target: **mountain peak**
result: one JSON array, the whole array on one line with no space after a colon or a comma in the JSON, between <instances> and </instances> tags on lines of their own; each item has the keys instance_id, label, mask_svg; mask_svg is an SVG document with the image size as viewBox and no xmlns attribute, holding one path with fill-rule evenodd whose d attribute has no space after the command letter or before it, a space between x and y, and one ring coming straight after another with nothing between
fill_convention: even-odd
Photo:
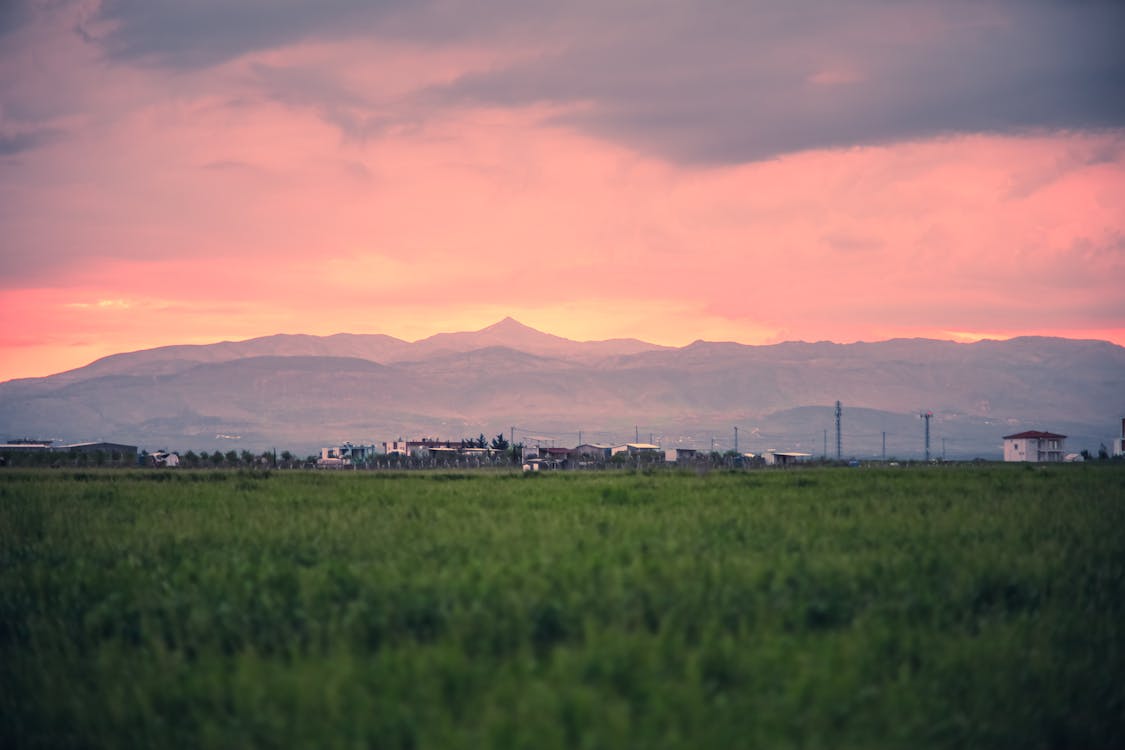
<instances>
[{"instance_id":1,"label":"mountain peak","mask_svg":"<svg viewBox=\"0 0 1125 750\"><path fill-rule=\"evenodd\" d=\"M522 323L510 316L507 316L499 321L478 331L478 333L512 333L517 332L524 333L528 332L541 333L541 332Z\"/></svg>"}]
</instances>

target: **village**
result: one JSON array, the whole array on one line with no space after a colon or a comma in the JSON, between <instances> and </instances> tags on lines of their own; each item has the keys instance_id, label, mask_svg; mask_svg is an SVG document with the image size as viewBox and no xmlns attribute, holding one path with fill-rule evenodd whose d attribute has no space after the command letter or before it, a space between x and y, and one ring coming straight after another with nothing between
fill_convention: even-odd
<instances>
[{"instance_id":1,"label":"village","mask_svg":"<svg viewBox=\"0 0 1125 750\"><path fill-rule=\"evenodd\" d=\"M517 467L526 472L557 470L591 470L665 466L687 468L751 468L786 467L825 462L860 466L860 459L844 457L837 444L837 455L830 455L826 445L824 452L766 450L758 453L734 449L722 450L687 447L665 448L658 443L636 441L610 444L583 442L571 447L560 446L552 439L531 439L516 443L500 434L489 440L482 436L451 441L439 438L397 439L378 444L348 441L322 447L318 454L301 457L289 451L195 451L145 450L135 445L99 441L63 443L48 440L14 439L0 445L0 466L148 467L157 468L263 468L339 470L380 469L465 469ZM1056 463L1125 457L1125 417L1121 421L1121 434L1111 440L1111 447L1102 446L1096 455L1087 451L1067 452L1066 435L1034 429L1003 436L1003 462ZM861 463L900 465L899 459L885 457L865 460ZM928 444L924 462L942 459L930 458Z\"/></svg>"}]
</instances>

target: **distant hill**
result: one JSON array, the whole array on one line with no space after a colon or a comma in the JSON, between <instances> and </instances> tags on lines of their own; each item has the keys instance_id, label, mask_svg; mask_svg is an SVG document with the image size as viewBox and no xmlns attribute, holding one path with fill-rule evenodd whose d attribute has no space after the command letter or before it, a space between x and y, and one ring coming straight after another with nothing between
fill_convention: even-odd
<instances>
[{"instance_id":1,"label":"distant hill","mask_svg":"<svg viewBox=\"0 0 1125 750\"><path fill-rule=\"evenodd\" d=\"M532 329L509 318L479 331L441 334L413 343L382 335L282 335L197 346L171 346L114 355L58 375L0 383L0 439L27 436L73 440L100 439L173 449L284 448L305 452L335 441L378 442L401 436L463 437L517 430L517 435L555 436L561 443L575 443L581 430L586 440L621 441L641 432L668 447L731 448L736 424L742 450L793 449L834 452L833 403L844 403L843 439L845 455L880 455L885 432L890 456L918 456L922 451L921 411L934 411L932 446L936 456L943 443L949 456L999 456L1001 435L1027 428L1051 429L1070 435L1069 450L1095 449L1116 434L1125 409L1125 348L1105 342L1033 337L965 344L919 339L850 344L790 342L768 346L699 341L681 348L662 347L631 339L580 343Z\"/></svg>"}]
</instances>

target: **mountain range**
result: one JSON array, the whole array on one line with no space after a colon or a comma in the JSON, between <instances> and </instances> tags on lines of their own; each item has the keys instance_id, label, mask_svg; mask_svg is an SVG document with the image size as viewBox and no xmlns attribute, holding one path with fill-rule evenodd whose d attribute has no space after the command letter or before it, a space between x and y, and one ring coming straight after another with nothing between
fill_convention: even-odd
<instances>
[{"instance_id":1,"label":"mountain range","mask_svg":"<svg viewBox=\"0 0 1125 750\"><path fill-rule=\"evenodd\" d=\"M376 443L399 437L461 438L515 432L516 441L554 440L560 444L652 439L666 447L733 448L737 426L741 451L796 450L835 455L835 401L842 402L841 437L843 456L878 456L917 457L924 449L923 412L932 412L932 455L999 457L1002 435L1026 429L1047 429L1069 435L1067 450L1093 449L1116 435L1125 412L1125 348L1107 342L1040 337L961 343L923 339L899 339L871 343L791 342L762 346L700 341L675 349L632 339L579 342L541 332L508 318L479 331L438 334L413 343L382 334L277 335L236 342L170 346L113 355L57 375L0 382L0 440L25 437L125 442L152 449L290 449L302 454L341 441Z\"/></svg>"}]
</instances>

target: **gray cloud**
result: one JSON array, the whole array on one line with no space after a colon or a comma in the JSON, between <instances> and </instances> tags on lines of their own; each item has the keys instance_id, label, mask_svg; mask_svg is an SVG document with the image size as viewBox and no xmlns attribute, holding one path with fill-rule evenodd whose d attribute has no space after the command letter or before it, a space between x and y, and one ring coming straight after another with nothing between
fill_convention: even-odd
<instances>
[{"instance_id":1,"label":"gray cloud","mask_svg":"<svg viewBox=\"0 0 1125 750\"><path fill-rule=\"evenodd\" d=\"M111 29L99 38L109 55L115 60L143 62L178 69L198 69L225 62L245 54L308 39L370 37L440 44L458 40L489 39L498 34L520 33L534 27L542 31L560 11L546 0L501 0L484 5L463 0L322 0L312 3L301 0L194 0L185 3L174 0L104 0L90 26L106 21Z\"/></svg>"},{"instance_id":2,"label":"gray cloud","mask_svg":"<svg viewBox=\"0 0 1125 750\"><path fill-rule=\"evenodd\" d=\"M878 143L962 132L1017 132L1040 129L1118 128L1125 124L1125 59L1119 33L1125 26L1125 3L1095 1L1070 3L1011 0L889 3L865 0L722 3L676 1L554 4L542 2L471 4L460 2L328 0L324 2L106 0L99 13L115 29L101 40L112 58L183 68L199 68L302 39L366 36L431 44L537 43L545 55L472 75L419 96L419 105L446 107L548 103L564 109L555 122L677 161L719 164L757 160L804 149ZM352 138L380 133L389 122L367 102L350 103L326 81L318 83L259 70L275 98L314 108Z\"/></svg>"},{"instance_id":3,"label":"gray cloud","mask_svg":"<svg viewBox=\"0 0 1125 750\"><path fill-rule=\"evenodd\" d=\"M322 119L337 128L348 140L361 141L383 134L404 124L409 116L402 107L390 108L339 84L333 77L315 69L254 64L251 68L257 84L266 98L287 106L312 110Z\"/></svg>"},{"instance_id":4,"label":"gray cloud","mask_svg":"<svg viewBox=\"0 0 1125 750\"><path fill-rule=\"evenodd\" d=\"M735 6L706 19L647 20L614 39L577 40L563 52L523 66L467 76L436 94L455 101L516 105L538 102L573 104L575 109L557 121L682 162L727 163L754 160L803 149L877 143L959 132L1007 132L1036 129L1117 127L1125 123L1125 56L1120 49L1118 30L1125 28L1125 6L1093 3L1062 6L999 3L955 7L938 20L938 28L913 34L880 26L885 19L899 26L910 22L903 11L928 6L843 3L832 13L800 9L800 3L761 17Z\"/></svg>"},{"instance_id":5,"label":"gray cloud","mask_svg":"<svg viewBox=\"0 0 1125 750\"><path fill-rule=\"evenodd\" d=\"M194 0L187 2L172 0L104 0L91 24L91 28L99 22L107 22L112 28L99 38L111 58L121 61L132 61L183 69L205 68L253 51L281 46L310 37L340 34L393 4L394 0L367 3L360 0L325 0L315 3L287 0L272 2L265 0Z\"/></svg>"},{"instance_id":6,"label":"gray cloud","mask_svg":"<svg viewBox=\"0 0 1125 750\"><path fill-rule=\"evenodd\" d=\"M61 131L53 128L41 128L43 129L6 133L0 132L0 156L12 156L48 144L61 136Z\"/></svg>"}]
</instances>

